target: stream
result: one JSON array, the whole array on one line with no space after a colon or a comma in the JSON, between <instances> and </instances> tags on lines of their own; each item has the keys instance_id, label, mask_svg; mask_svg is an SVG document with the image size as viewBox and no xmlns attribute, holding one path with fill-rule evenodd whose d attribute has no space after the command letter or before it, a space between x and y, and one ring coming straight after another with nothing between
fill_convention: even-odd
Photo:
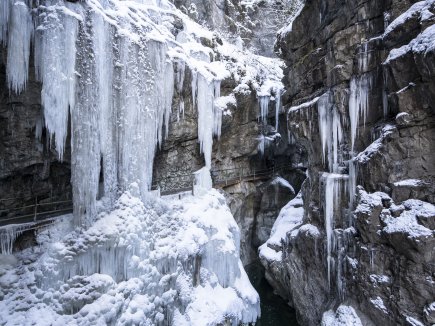
<instances>
[{"instance_id":1,"label":"stream","mask_svg":"<svg viewBox=\"0 0 435 326\"><path fill-rule=\"evenodd\" d=\"M256 326L299 326L294 309L293 309L287 305L286 301L274 293L273 289L264 277L264 268L259 261L245 266L246 271L252 284L257 291L260 297L261 309L261 318L257 320Z\"/></svg>"}]
</instances>

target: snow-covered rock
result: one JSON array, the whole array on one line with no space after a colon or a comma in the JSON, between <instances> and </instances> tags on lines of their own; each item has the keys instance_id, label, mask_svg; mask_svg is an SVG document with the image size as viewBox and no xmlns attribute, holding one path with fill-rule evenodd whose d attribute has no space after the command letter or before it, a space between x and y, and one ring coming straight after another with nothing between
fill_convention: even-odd
<instances>
[{"instance_id":1,"label":"snow-covered rock","mask_svg":"<svg viewBox=\"0 0 435 326\"><path fill-rule=\"evenodd\" d=\"M324 313L322 319L321 325L324 326L361 326L363 325L360 319L356 313L353 307L344 305L340 305L335 312L331 310Z\"/></svg>"},{"instance_id":2,"label":"snow-covered rock","mask_svg":"<svg viewBox=\"0 0 435 326\"><path fill-rule=\"evenodd\" d=\"M259 249L260 258L270 261L281 261L282 251L282 243L286 240L287 234L297 227L301 226L304 212L302 197L301 191L300 193L285 206L281 210L273 226L270 237Z\"/></svg>"}]
</instances>

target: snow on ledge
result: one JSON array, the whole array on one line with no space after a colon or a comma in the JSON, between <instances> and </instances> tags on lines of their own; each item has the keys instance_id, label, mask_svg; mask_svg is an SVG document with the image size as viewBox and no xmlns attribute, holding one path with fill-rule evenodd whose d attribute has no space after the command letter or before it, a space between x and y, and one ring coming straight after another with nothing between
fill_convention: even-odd
<instances>
[{"instance_id":1,"label":"snow on ledge","mask_svg":"<svg viewBox=\"0 0 435 326\"><path fill-rule=\"evenodd\" d=\"M340 305L335 312L331 310L328 311L323 314L322 319L321 326L363 326L361 321L353 307L344 305Z\"/></svg>"},{"instance_id":2,"label":"snow on ledge","mask_svg":"<svg viewBox=\"0 0 435 326\"><path fill-rule=\"evenodd\" d=\"M283 239L285 240L287 233L293 230L302 224L304 212L302 196L300 191L297 196L286 205L281 210L272 228L270 238L263 245L259 247L259 252L260 258L263 258L269 261L281 261L282 257L281 247Z\"/></svg>"}]
</instances>

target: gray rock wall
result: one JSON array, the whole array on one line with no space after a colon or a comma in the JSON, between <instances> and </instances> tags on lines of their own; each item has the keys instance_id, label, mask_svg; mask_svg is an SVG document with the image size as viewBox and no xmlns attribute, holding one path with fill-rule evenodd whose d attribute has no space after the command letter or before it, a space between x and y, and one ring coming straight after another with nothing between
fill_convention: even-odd
<instances>
[{"instance_id":1,"label":"gray rock wall","mask_svg":"<svg viewBox=\"0 0 435 326\"><path fill-rule=\"evenodd\" d=\"M396 18L410 8L415 1L381 1L309 0L294 22L292 32L281 35L278 41L279 51L286 62L285 81L287 89L284 99L287 109L310 101L329 90L335 108L340 116L344 137L338 148L341 173L349 174L349 160L356 156L357 184L362 186L350 207L349 202L353 193L343 192L334 212L335 240L332 258L335 262L330 285L328 284L326 243L324 186L319 175L329 169L323 162L317 103L298 110L290 110L288 127L297 144L303 146L308 153L308 177L303 193L305 208L304 224L313 224L320 232L318 237L303 232L287 234L286 247L282 262L265 261L268 279L283 296L296 308L300 322L305 325L319 325L324 311L336 308L341 302L354 306L366 324L411 325L414 319L426 325L433 323L433 302L435 295L433 284L434 262L433 244L434 234L433 222L435 218L431 204L428 214L421 218L406 200L415 199L433 204L435 165L434 148L435 140L434 117L435 89L434 50L410 52L387 60L391 50L406 45L434 23L435 5L428 5L425 21L418 12L386 34L386 27ZM369 77L367 118L360 120L353 154L351 150L349 103L351 79ZM361 192L363 188L369 192L382 191L385 197L378 208L372 207L364 216L350 211L362 205ZM389 223L396 223L404 216L393 207L407 205L406 212L414 224L406 226L400 231L389 233ZM425 227L426 235L410 235L408 229ZM424 202L412 202L418 206ZM421 180L414 183L410 179Z\"/></svg>"}]
</instances>

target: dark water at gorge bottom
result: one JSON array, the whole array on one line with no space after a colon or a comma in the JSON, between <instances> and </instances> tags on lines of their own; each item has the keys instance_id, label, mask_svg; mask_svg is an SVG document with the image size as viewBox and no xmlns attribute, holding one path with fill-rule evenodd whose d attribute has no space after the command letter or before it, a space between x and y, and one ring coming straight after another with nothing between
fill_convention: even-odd
<instances>
[{"instance_id":1,"label":"dark water at gorge bottom","mask_svg":"<svg viewBox=\"0 0 435 326\"><path fill-rule=\"evenodd\" d=\"M260 297L261 311L261 318L257 321L256 326L299 326L296 319L296 314L294 310L287 305L286 301L274 293L273 289L264 277L264 268L259 261L244 267L252 284L257 291Z\"/></svg>"}]
</instances>

